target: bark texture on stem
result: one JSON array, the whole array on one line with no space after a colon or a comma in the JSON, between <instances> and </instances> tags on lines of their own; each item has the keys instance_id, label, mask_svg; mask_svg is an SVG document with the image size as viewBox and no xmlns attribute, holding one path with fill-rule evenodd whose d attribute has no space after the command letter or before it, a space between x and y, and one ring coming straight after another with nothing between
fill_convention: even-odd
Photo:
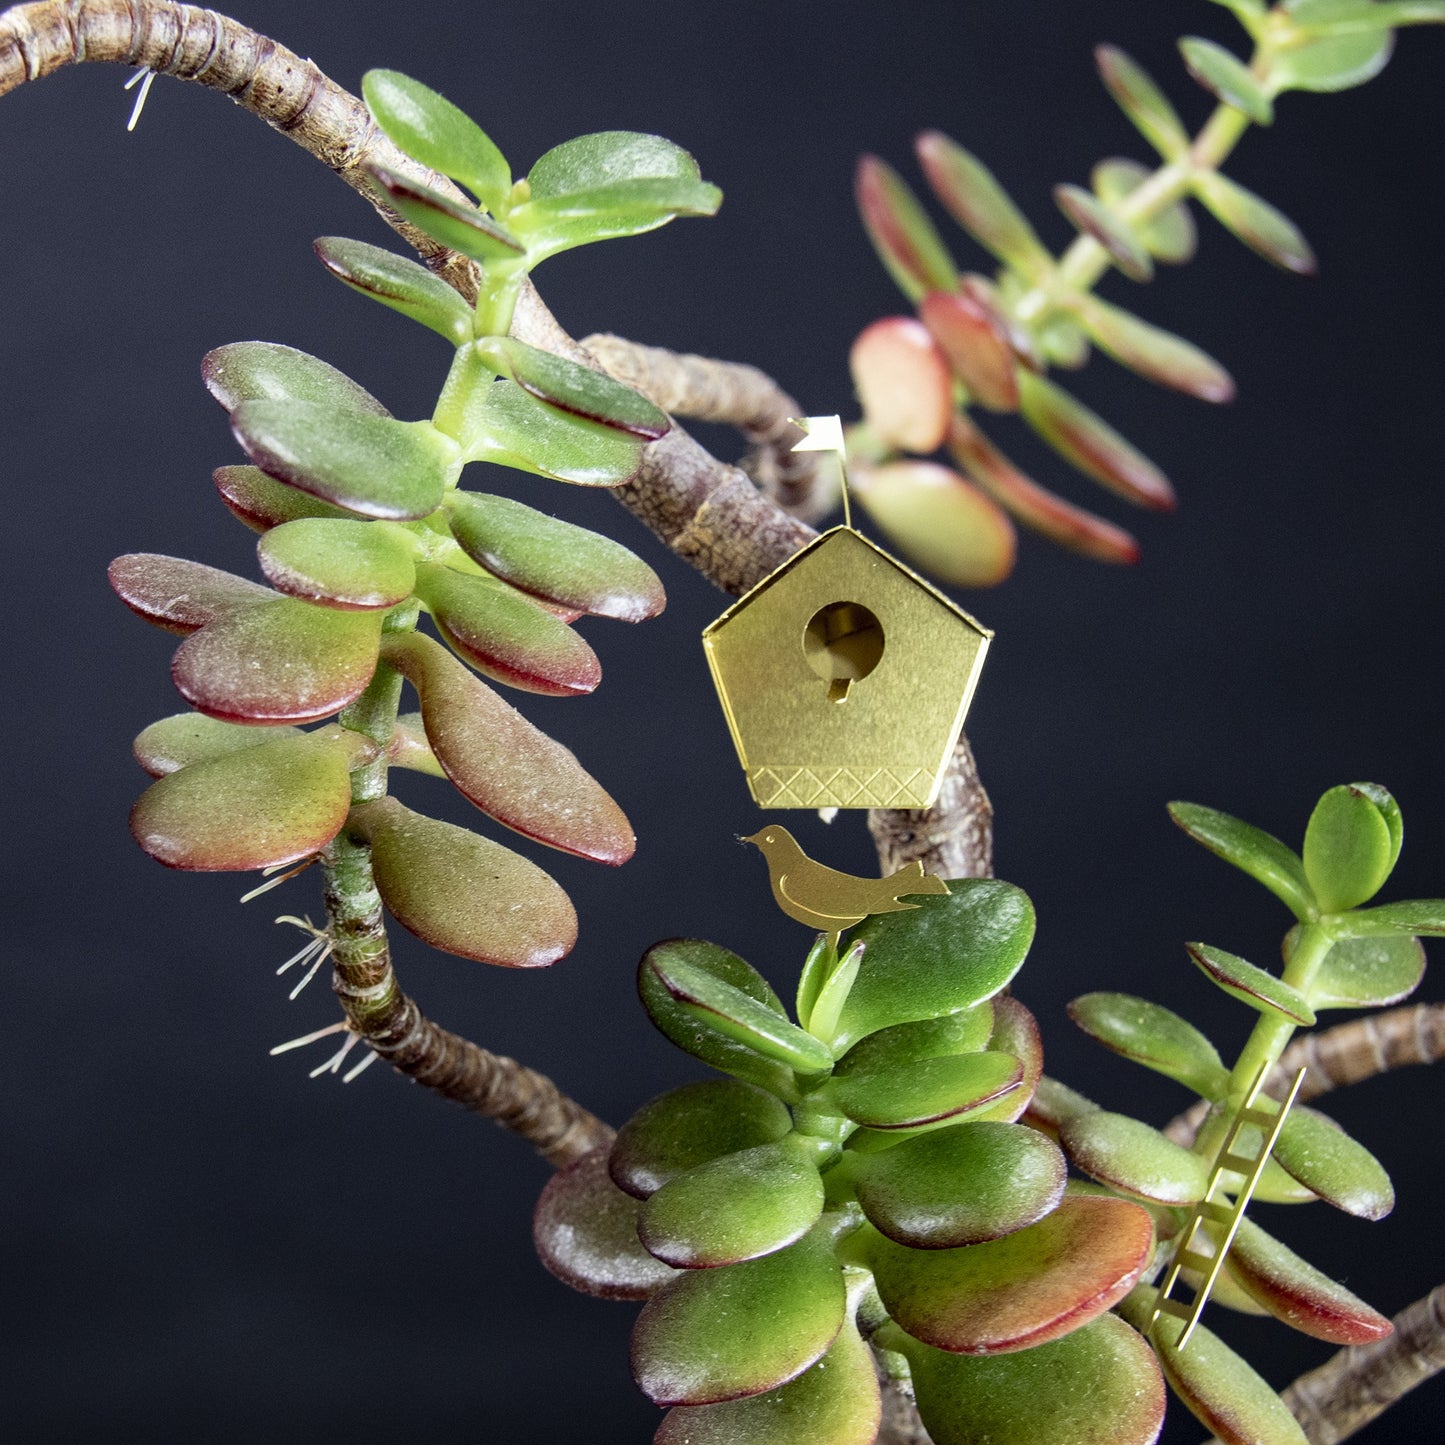
<instances>
[{"instance_id":1,"label":"bark texture on stem","mask_svg":"<svg viewBox=\"0 0 1445 1445\"><path fill-rule=\"evenodd\" d=\"M935 804L928 810L870 809L868 824L879 858L881 873L886 876L916 860L922 861L925 871L943 878L992 877L993 808L979 776L977 764L966 736L961 734Z\"/></svg>"},{"instance_id":2,"label":"bark texture on stem","mask_svg":"<svg viewBox=\"0 0 1445 1445\"><path fill-rule=\"evenodd\" d=\"M326 901L333 952L333 986L353 1033L400 1073L521 1136L559 1170L597 1147L610 1146L614 1131L563 1093L548 1078L505 1057L496 1055L430 1021L399 987L387 945L381 901L373 884L368 851L342 836L324 859Z\"/></svg>"}]
</instances>

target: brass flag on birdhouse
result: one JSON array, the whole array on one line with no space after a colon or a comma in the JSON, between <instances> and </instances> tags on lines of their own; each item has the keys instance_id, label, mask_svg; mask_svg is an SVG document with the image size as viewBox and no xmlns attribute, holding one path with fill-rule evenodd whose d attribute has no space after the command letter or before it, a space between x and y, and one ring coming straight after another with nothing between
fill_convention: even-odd
<instances>
[{"instance_id":1,"label":"brass flag on birdhouse","mask_svg":"<svg viewBox=\"0 0 1445 1445\"><path fill-rule=\"evenodd\" d=\"M752 589L703 632L703 642L729 727L754 799L762 808L922 808L932 805L968 709L992 634L928 583L851 527L845 479L845 524L821 535ZM795 450L842 450L841 424L833 417L802 419L798 424L810 432Z\"/></svg>"}]
</instances>

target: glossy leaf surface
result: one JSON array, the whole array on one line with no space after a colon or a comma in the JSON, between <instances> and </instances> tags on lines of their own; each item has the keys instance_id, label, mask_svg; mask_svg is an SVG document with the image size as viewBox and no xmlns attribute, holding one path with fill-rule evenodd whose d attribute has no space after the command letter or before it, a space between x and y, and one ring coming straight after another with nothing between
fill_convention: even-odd
<instances>
[{"instance_id":1,"label":"glossy leaf surface","mask_svg":"<svg viewBox=\"0 0 1445 1445\"><path fill-rule=\"evenodd\" d=\"M408 598L416 582L412 550L403 539L379 524L357 520L316 518L287 522L266 532L257 547L260 564L269 581L282 593L345 610L387 609Z\"/></svg>"},{"instance_id":2,"label":"glossy leaf surface","mask_svg":"<svg viewBox=\"0 0 1445 1445\"><path fill-rule=\"evenodd\" d=\"M836 1040L841 1049L876 1030L894 1024L935 1017L971 1007L998 993L1021 967L1034 933L1033 908L1023 891L995 880L968 879L949 882L949 896L921 898L917 907L904 912L870 918L849 933L850 942L863 941L867 949L864 963L842 1011Z\"/></svg>"},{"instance_id":3,"label":"glossy leaf surface","mask_svg":"<svg viewBox=\"0 0 1445 1445\"><path fill-rule=\"evenodd\" d=\"M442 335L456 346L472 339L473 314L470 306L456 290L419 263L368 243L341 237L323 237L314 242L314 250L327 270L358 292L381 302Z\"/></svg>"},{"instance_id":4,"label":"glossy leaf surface","mask_svg":"<svg viewBox=\"0 0 1445 1445\"><path fill-rule=\"evenodd\" d=\"M1006 321L986 290L978 284L969 285L971 278L964 278L955 291L930 291L919 304L919 317L949 361L950 367L974 400L994 411L1014 411L1019 406L1019 386L1015 375L1018 363L1010 344Z\"/></svg>"},{"instance_id":5,"label":"glossy leaf surface","mask_svg":"<svg viewBox=\"0 0 1445 1445\"><path fill-rule=\"evenodd\" d=\"M1141 66L1122 50L1112 45L1101 45L1095 51L1095 59L1106 88L1136 128L1165 159L1174 159L1184 154L1190 143L1190 138L1177 112L1159 87Z\"/></svg>"},{"instance_id":6,"label":"glossy leaf surface","mask_svg":"<svg viewBox=\"0 0 1445 1445\"><path fill-rule=\"evenodd\" d=\"M877 1073L904 1071L919 1060L976 1052L988 1047L994 1021L994 1003L985 1002L958 1012L888 1027L867 1035L845 1054L835 1066L835 1073L843 1077L859 1071Z\"/></svg>"},{"instance_id":7,"label":"glossy leaf surface","mask_svg":"<svg viewBox=\"0 0 1445 1445\"><path fill-rule=\"evenodd\" d=\"M638 1201L620 1191L607 1175L606 1149L598 1149L551 1176L541 1194L533 1220L533 1240L542 1263L554 1276L580 1292L607 1299L641 1300L676 1274L644 1249L637 1237Z\"/></svg>"},{"instance_id":8,"label":"glossy leaf surface","mask_svg":"<svg viewBox=\"0 0 1445 1445\"><path fill-rule=\"evenodd\" d=\"M1122 993L1098 992L1082 996L1068 1005L1069 1016L1082 1030L1109 1049L1176 1080L1206 1098L1221 1098L1228 1084L1228 1074L1215 1047L1199 1030L1171 1011L1148 1001Z\"/></svg>"},{"instance_id":9,"label":"glossy leaf surface","mask_svg":"<svg viewBox=\"0 0 1445 1445\"><path fill-rule=\"evenodd\" d=\"M415 813L389 796L354 807L350 825L370 843L377 889L388 909L406 928L434 947L473 960L517 968L547 966L567 954L576 941L577 919L569 898L550 876L528 860L502 846L462 828Z\"/></svg>"},{"instance_id":10,"label":"glossy leaf surface","mask_svg":"<svg viewBox=\"0 0 1445 1445\"><path fill-rule=\"evenodd\" d=\"M366 167L384 201L407 220L441 244L483 264L521 259L524 245L510 230L483 211L465 204L379 165L372 164Z\"/></svg>"},{"instance_id":11,"label":"glossy leaf surface","mask_svg":"<svg viewBox=\"0 0 1445 1445\"><path fill-rule=\"evenodd\" d=\"M203 564L160 554L126 554L112 561L107 572L110 585L125 605L145 620L173 633L186 636L208 623L246 610L276 597L269 589L243 578Z\"/></svg>"},{"instance_id":12,"label":"glossy leaf surface","mask_svg":"<svg viewBox=\"0 0 1445 1445\"><path fill-rule=\"evenodd\" d=\"M1054 1209L1062 1196L1066 1174L1065 1159L1053 1143L1037 1131L1012 1123L968 1122L913 1137L882 1153L858 1155L852 1163L857 1197L871 1223L891 1240L916 1249L945 1249L994 1240L1038 1221Z\"/></svg>"},{"instance_id":13,"label":"glossy leaf surface","mask_svg":"<svg viewBox=\"0 0 1445 1445\"><path fill-rule=\"evenodd\" d=\"M1281 49L1274 58L1270 78L1279 88L1319 92L1336 92L1357 86L1371 80L1384 69L1393 53L1394 35L1386 26L1374 30L1324 35L1300 45Z\"/></svg>"},{"instance_id":14,"label":"glossy leaf surface","mask_svg":"<svg viewBox=\"0 0 1445 1445\"><path fill-rule=\"evenodd\" d=\"M451 533L471 558L517 588L543 599L588 614L635 622L657 615L665 606L665 593L658 575L630 550L611 539L540 512L510 498L457 491L450 495L447 506Z\"/></svg>"},{"instance_id":15,"label":"glossy leaf surface","mask_svg":"<svg viewBox=\"0 0 1445 1445\"><path fill-rule=\"evenodd\" d=\"M1273 1151L1273 1159L1299 1184L1347 1213L1376 1221L1388 1215L1394 1207L1394 1191L1388 1175L1373 1155L1324 1114L1297 1104L1289 1115Z\"/></svg>"},{"instance_id":16,"label":"glossy leaf surface","mask_svg":"<svg viewBox=\"0 0 1445 1445\"><path fill-rule=\"evenodd\" d=\"M1206 1161L1143 1122L1118 1113L1095 1109L1070 1120L1060 1130L1060 1140L1072 1161L1091 1177L1131 1196L1153 1203L1177 1206L1193 1204L1204 1196L1210 1168Z\"/></svg>"},{"instance_id":17,"label":"glossy leaf surface","mask_svg":"<svg viewBox=\"0 0 1445 1445\"><path fill-rule=\"evenodd\" d=\"M875 155L862 156L855 175L855 199L868 234L881 261L905 295L914 303L931 291L952 292L957 282L957 272L951 257L919 202L898 173Z\"/></svg>"},{"instance_id":18,"label":"glossy leaf surface","mask_svg":"<svg viewBox=\"0 0 1445 1445\"><path fill-rule=\"evenodd\" d=\"M1076 312L1092 340L1119 363L1160 384L1210 402L1220 403L1232 400L1236 391L1231 377L1218 362L1190 342L1161 329L1120 308L1114 307L1092 296L1082 296Z\"/></svg>"},{"instance_id":19,"label":"glossy leaf surface","mask_svg":"<svg viewBox=\"0 0 1445 1445\"><path fill-rule=\"evenodd\" d=\"M340 411L357 412L380 417L390 416L385 406L334 366L306 353L280 344L255 341L230 344L212 350L202 360L202 374L207 388L229 413L248 400L287 400L307 402Z\"/></svg>"},{"instance_id":20,"label":"glossy leaf surface","mask_svg":"<svg viewBox=\"0 0 1445 1445\"><path fill-rule=\"evenodd\" d=\"M612 1179L622 1190L643 1200L675 1177L713 1159L776 1142L789 1133L793 1124L788 1110L774 1094L737 1079L710 1079L688 1084L654 1098L637 1110L619 1131L608 1162Z\"/></svg>"},{"instance_id":21,"label":"glossy leaf surface","mask_svg":"<svg viewBox=\"0 0 1445 1445\"><path fill-rule=\"evenodd\" d=\"M477 420L478 434L469 444L469 459L492 462L579 485L616 486L633 478L640 464L642 443L635 437L539 403L513 381L499 380L489 387Z\"/></svg>"},{"instance_id":22,"label":"glossy leaf surface","mask_svg":"<svg viewBox=\"0 0 1445 1445\"><path fill-rule=\"evenodd\" d=\"M1313 274L1318 266L1312 250L1297 226L1276 208L1229 178L1217 172L1202 172L1194 178L1195 194L1219 221L1245 244L1272 263L1299 274Z\"/></svg>"},{"instance_id":23,"label":"glossy leaf surface","mask_svg":"<svg viewBox=\"0 0 1445 1445\"><path fill-rule=\"evenodd\" d=\"M312 518L343 519L354 514L266 475L260 468L248 465L218 467L213 473L213 481L225 504L234 516L253 531L261 532L290 521Z\"/></svg>"},{"instance_id":24,"label":"glossy leaf surface","mask_svg":"<svg viewBox=\"0 0 1445 1445\"><path fill-rule=\"evenodd\" d=\"M1301 919L1310 918L1318 911L1300 857L1274 836L1224 812L1192 803L1174 802L1168 806L1169 817L1188 835L1268 888Z\"/></svg>"},{"instance_id":25,"label":"glossy leaf surface","mask_svg":"<svg viewBox=\"0 0 1445 1445\"><path fill-rule=\"evenodd\" d=\"M1301 1026L1314 1025L1315 1014L1302 994L1290 985L1243 959L1218 948L1198 943L1186 945L1187 952L1199 968L1228 994L1262 1013L1282 1018Z\"/></svg>"},{"instance_id":26,"label":"glossy leaf surface","mask_svg":"<svg viewBox=\"0 0 1445 1445\"><path fill-rule=\"evenodd\" d=\"M427 736L439 762L460 791L483 812L528 837L573 854L616 865L628 860L636 845L630 824L616 803L565 747L546 736L431 639L412 634L388 636L384 645L384 659L406 677L420 697Z\"/></svg>"},{"instance_id":27,"label":"glossy leaf surface","mask_svg":"<svg viewBox=\"0 0 1445 1445\"><path fill-rule=\"evenodd\" d=\"M1305 873L1322 910L1329 912L1345 911L1370 900L1388 878L1399 849L1386 818L1372 798L1359 788L1346 785L1332 788L1321 797L1309 820L1304 840L1303 857Z\"/></svg>"},{"instance_id":28,"label":"glossy leaf surface","mask_svg":"<svg viewBox=\"0 0 1445 1445\"><path fill-rule=\"evenodd\" d=\"M1153 1445L1162 1424L1166 1402L1164 1383L1152 1353L1142 1337L1116 1316L1105 1314L1053 1343L1020 1352L986 1357L951 1354L920 1345L907 1350L920 1414L935 1445L1124 1445Z\"/></svg>"},{"instance_id":29,"label":"glossy leaf surface","mask_svg":"<svg viewBox=\"0 0 1445 1445\"><path fill-rule=\"evenodd\" d=\"M870 1248L878 1289L891 1315L910 1335L938 1348L966 1354L993 1354L1029 1349L1061 1337L1103 1313L1126 1294L1149 1263L1154 1237L1152 1222L1143 1207L1115 1198L1070 1196L1042 1221L993 1241L952 1250L911 1250L879 1237Z\"/></svg>"},{"instance_id":30,"label":"glossy leaf surface","mask_svg":"<svg viewBox=\"0 0 1445 1445\"><path fill-rule=\"evenodd\" d=\"M891 446L926 455L943 444L953 410L952 380L947 362L926 327L914 317L885 317L864 328L852 345L849 360L851 377L868 426Z\"/></svg>"},{"instance_id":31,"label":"glossy leaf surface","mask_svg":"<svg viewBox=\"0 0 1445 1445\"><path fill-rule=\"evenodd\" d=\"M990 1050L1006 1052L1019 1060L1023 1077L1019 1090L973 1116L976 1119L1011 1123L1021 1118L1028 1110L1043 1073L1043 1045L1038 1023L1031 1011L1009 993L993 1000L994 1026L987 1045Z\"/></svg>"},{"instance_id":32,"label":"glossy leaf surface","mask_svg":"<svg viewBox=\"0 0 1445 1445\"><path fill-rule=\"evenodd\" d=\"M1369 937L1339 940L1333 945L1309 986L1309 999L1314 1009L1378 1007L1398 1003L1412 994L1424 977L1426 954L1418 938L1409 935L1389 937Z\"/></svg>"},{"instance_id":33,"label":"glossy leaf surface","mask_svg":"<svg viewBox=\"0 0 1445 1445\"><path fill-rule=\"evenodd\" d=\"M142 730L133 743L133 754L144 770L154 777L160 777L197 763L207 762L285 737L303 737L298 728L259 728L220 721L195 712L185 712L161 719Z\"/></svg>"},{"instance_id":34,"label":"glossy leaf surface","mask_svg":"<svg viewBox=\"0 0 1445 1445\"><path fill-rule=\"evenodd\" d=\"M1132 280L1143 282L1153 278L1153 265L1148 250L1129 224L1123 220L1091 193L1079 186L1065 184L1055 187L1054 197L1059 208L1081 233L1097 241L1117 268Z\"/></svg>"},{"instance_id":35,"label":"glossy leaf surface","mask_svg":"<svg viewBox=\"0 0 1445 1445\"><path fill-rule=\"evenodd\" d=\"M752 1261L713 1270L689 1271L657 1290L645 1305L633 1332L632 1368L639 1386L656 1404L696 1405L755 1396L795 1378L825 1355L846 1319L843 1276L827 1241L811 1235L785 1249Z\"/></svg>"},{"instance_id":36,"label":"glossy leaf surface","mask_svg":"<svg viewBox=\"0 0 1445 1445\"><path fill-rule=\"evenodd\" d=\"M1273 104L1267 91L1250 71L1248 66L1225 48L1209 40L1196 37L1186 37L1178 43L1190 75L1202 86L1222 102L1242 112L1259 125L1270 125L1273 120Z\"/></svg>"},{"instance_id":37,"label":"glossy leaf surface","mask_svg":"<svg viewBox=\"0 0 1445 1445\"><path fill-rule=\"evenodd\" d=\"M848 1117L869 1128L886 1130L931 1128L961 1117L1022 1087L1022 1071L1017 1060L1007 1054L988 1051L923 1059L906 1070L860 1070L831 1079L824 1089L829 1100Z\"/></svg>"},{"instance_id":38,"label":"glossy leaf surface","mask_svg":"<svg viewBox=\"0 0 1445 1445\"><path fill-rule=\"evenodd\" d=\"M1434 936L1445 935L1445 899L1401 901L1351 913L1343 922L1342 930L1355 937L1389 937L1416 934Z\"/></svg>"},{"instance_id":39,"label":"glossy leaf surface","mask_svg":"<svg viewBox=\"0 0 1445 1445\"><path fill-rule=\"evenodd\" d=\"M345 822L351 796L347 750L341 744L299 736L280 736L253 747L190 765L153 783L133 807L129 826L143 850L170 868L199 871L241 871L286 863L309 856L330 842Z\"/></svg>"}]
</instances>

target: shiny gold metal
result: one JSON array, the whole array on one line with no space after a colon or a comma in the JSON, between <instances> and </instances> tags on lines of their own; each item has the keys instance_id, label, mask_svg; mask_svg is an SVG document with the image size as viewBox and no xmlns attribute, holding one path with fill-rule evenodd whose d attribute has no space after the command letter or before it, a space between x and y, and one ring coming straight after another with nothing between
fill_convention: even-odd
<instances>
[{"instance_id":1,"label":"shiny gold metal","mask_svg":"<svg viewBox=\"0 0 1445 1445\"><path fill-rule=\"evenodd\" d=\"M949 891L943 880L924 873L921 861L916 860L883 879L861 877L840 872L810 859L786 828L774 824L743 840L758 847L767 861L774 900L788 916L828 935L835 954L840 933L870 916L916 908L918 904L901 901L904 895L947 895Z\"/></svg>"},{"instance_id":2,"label":"shiny gold metal","mask_svg":"<svg viewBox=\"0 0 1445 1445\"><path fill-rule=\"evenodd\" d=\"M1205 1194L1179 1232L1172 1260L1159 1291L1147 1333L1152 1336L1165 1314L1186 1321L1173 1347L1181 1351L1190 1339L1225 1262L1229 1250L1308 1070L1299 1070L1285 1099L1277 1104L1262 1094L1273 1065L1266 1063L1259 1072L1240 1111L1232 1121L1213 1164ZM1203 1277L1191 1303L1170 1296L1184 1270ZM1238 1175L1244 1180L1232 1205L1227 1196L1216 1197L1229 1175ZM1260 1130L1258 1147L1247 1147L1241 1142L1247 1129ZM1207 1254L1197 1246L1200 1233L1212 1251Z\"/></svg>"}]
</instances>

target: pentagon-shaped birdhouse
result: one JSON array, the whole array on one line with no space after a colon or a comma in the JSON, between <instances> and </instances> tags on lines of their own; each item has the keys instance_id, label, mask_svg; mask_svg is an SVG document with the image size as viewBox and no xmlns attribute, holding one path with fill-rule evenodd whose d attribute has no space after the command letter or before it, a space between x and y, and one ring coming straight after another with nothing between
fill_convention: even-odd
<instances>
[{"instance_id":1,"label":"pentagon-shaped birdhouse","mask_svg":"<svg viewBox=\"0 0 1445 1445\"><path fill-rule=\"evenodd\" d=\"M702 634L708 660L753 798L763 808L922 808L932 804L961 729L992 634L935 589L859 533L843 526L823 534L739 600Z\"/></svg>"}]
</instances>

